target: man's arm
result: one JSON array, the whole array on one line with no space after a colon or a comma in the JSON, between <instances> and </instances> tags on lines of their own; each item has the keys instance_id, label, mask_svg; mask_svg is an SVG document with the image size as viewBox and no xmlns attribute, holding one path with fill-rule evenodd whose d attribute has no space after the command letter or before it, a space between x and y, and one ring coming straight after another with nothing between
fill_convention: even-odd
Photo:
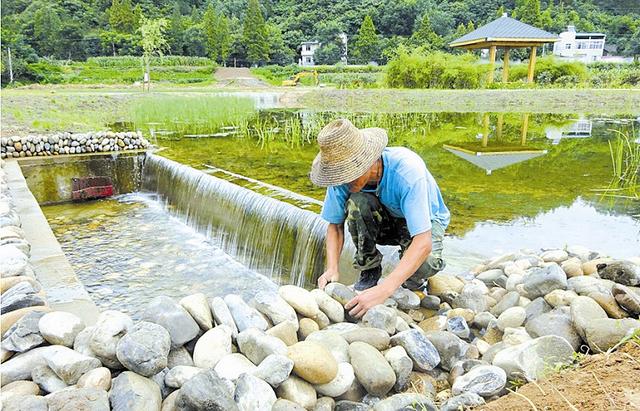
<instances>
[{"instance_id":1,"label":"man's arm","mask_svg":"<svg viewBox=\"0 0 640 411\"><path fill-rule=\"evenodd\" d=\"M327 269L318 279L318 287L323 290L327 283L334 282L339 280L339 261L344 242L344 224L334 224L330 223L327 228L326 243Z\"/></svg>"},{"instance_id":2,"label":"man's arm","mask_svg":"<svg viewBox=\"0 0 640 411\"><path fill-rule=\"evenodd\" d=\"M382 283L363 292L354 298L346 304L345 308L349 310L351 315L358 318L375 305L381 304L395 292L424 262L430 254L432 246L431 230L414 236L411 243L404 254L399 263L391 273L386 277Z\"/></svg>"}]
</instances>

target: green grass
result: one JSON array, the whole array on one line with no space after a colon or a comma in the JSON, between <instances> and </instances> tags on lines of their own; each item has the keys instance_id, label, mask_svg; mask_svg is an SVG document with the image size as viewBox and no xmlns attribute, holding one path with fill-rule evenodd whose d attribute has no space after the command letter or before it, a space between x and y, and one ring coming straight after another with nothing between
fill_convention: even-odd
<instances>
[{"instance_id":1,"label":"green grass","mask_svg":"<svg viewBox=\"0 0 640 411\"><path fill-rule=\"evenodd\" d=\"M208 95L182 96L169 94L165 95L152 94L135 100L130 104L128 121L132 122L136 129L149 130L149 123L161 123L153 125L154 130L163 129L185 134L208 134L217 132L222 126L236 124L254 113L255 109L253 101L248 98Z\"/></svg>"},{"instance_id":2,"label":"green grass","mask_svg":"<svg viewBox=\"0 0 640 411\"><path fill-rule=\"evenodd\" d=\"M640 172L640 144L634 143L634 127L629 130L624 131L612 130L618 135L615 141L609 141L612 169L612 180L604 195L636 199L640 199L640 186L639 182Z\"/></svg>"}]
</instances>

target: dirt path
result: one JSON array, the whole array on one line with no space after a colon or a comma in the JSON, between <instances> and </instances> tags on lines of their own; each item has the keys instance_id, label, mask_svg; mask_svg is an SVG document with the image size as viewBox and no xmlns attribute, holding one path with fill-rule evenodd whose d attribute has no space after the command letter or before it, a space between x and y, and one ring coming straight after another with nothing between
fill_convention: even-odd
<instances>
[{"instance_id":1,"label":"dirt path","mask_svg":"<svg viewBox=\"0 0 640 411\"><path fill-rule=\"evenodd\" d=\"M269 85L253 75L248 68L240 68L220 67L215 72L214 76L217 81L219 86L224 87L230 86L233 87L269 87Z\"/></svg>"},{"instance_id":2,"label":"dirt path","mask_svg":"<svg viewBox=\"0 0 640 411\"><path fill-rule=\"evenodd\" d=\"M640 410L640 345L631 342L616 352L593 355L584 360L577 369L568 370L554 375L547 379L534 383L527 384L519 388L516 393L512 393L488 404L477 410L490 411L505 411L509 410L526 411L530 410L561 411L598 411L612 410L635 411Z\"/></svg>"}]
</instances>

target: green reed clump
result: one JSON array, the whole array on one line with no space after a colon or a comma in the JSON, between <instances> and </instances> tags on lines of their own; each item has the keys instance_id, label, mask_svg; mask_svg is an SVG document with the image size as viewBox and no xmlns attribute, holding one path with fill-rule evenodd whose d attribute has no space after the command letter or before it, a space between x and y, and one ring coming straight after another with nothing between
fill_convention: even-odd
<instances>
[{"instance_id":1,"label":"green reed clump","mask_svg":"<svg viewBox=\"0 0 640 411\"><path fill-rule=\"evenodd\" d=\"M611 130L618 134L618 138L613 142L609 141L610 150L612 165L612 172L613 176L605 195L610 195L640 199L640 186L639 182L640 168L640 144L633 140L634 130L632 127L630 131Z\"/></svg>"},{"instance_id":2,"label":"green reed clump","mask_svg":"<svg viewBox=\"0 0 640 411\"><path fill-rule=\"evenodd\" d=\"M250 98L211 95L203 96L150 95L145 97L137 99L132 102L129 110L131 121L137 129L146 130L163 130L173 131L179 134L210 134L218 132L222 126L235 125L255 113L255 104Z\"/></svg>"}]
</instances>

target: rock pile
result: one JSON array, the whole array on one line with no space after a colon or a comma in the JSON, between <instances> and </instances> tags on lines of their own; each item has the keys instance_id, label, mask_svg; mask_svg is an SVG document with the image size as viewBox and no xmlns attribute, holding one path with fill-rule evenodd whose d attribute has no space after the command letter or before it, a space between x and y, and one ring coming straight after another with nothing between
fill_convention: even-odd
<instances>
[{"instance_id":1,"label":"rock pile","mask_svg":"<svg viewBox=\"0 0 640 411\"><path fill-rule=\"evenodd\" d=\"M53 155L121 151L149 148L149 142L143 137L141 132L122 132L100 131L87 133L56 133L49 135L30 135L23 137L0 137L0 155L2 159L37 156L49 156Z\"/></svg>"},{"instance_id":2,"label":"rock pile","mask_svg":"<svg viewBox=\"0 0 640 411\"><path fill-rule=\"evenodd\" d=\"M160 295L149 303L137 322L119 311L103 311L94 325L88 327L75 315L63 312L35 312L38 284L28 278L28 245L19 238L19 223L4 197L0 197L0 251L7 254L2 259L2 361L0 368L3 410L33 409L150 410L397 410L406 409L449 410L477 406L506 393L511 380L537 380L560 365L573 363L575 351L604 351L640 327L639 261L620 261L604 258L580 247L504 255L459 276L439 274L429 279L426 294L400 289L383 304L373 308L358 322L342 308L355 295L352 289L340 283L330 283L325 290L308 290L290 285L281 286L277 293L262 291L249 302L236 295L211 298L194 293L178 301ZM31 311L17 317L6 331L4 318L26 308ZM5 313L5 304L14 311Z\"/></svg>"}]
</instances>

